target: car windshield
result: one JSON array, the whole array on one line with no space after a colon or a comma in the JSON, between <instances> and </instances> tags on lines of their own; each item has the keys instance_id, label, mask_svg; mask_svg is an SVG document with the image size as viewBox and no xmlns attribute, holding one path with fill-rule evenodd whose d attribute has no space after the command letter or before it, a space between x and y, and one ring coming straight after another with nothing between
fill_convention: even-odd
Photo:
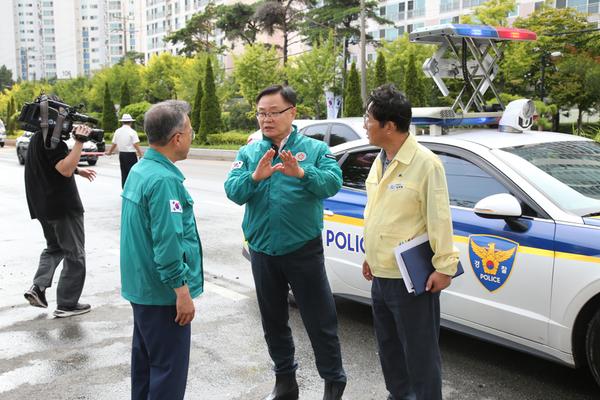
<instances>
[{"instance_id":1,"label":"car windshield","mask_svg":"<svg viewBox=\"0 0 600 400\"><path fill-rule=\"evenodd\" d=\"M511 147L495 151L497 155L516 170L521 172L524 178L548 196L550 200L563 209L571 212L580 216L587 216L600 214L600 143L592 141L565 141L534 144Z\"/></svg>"}]
</instances>

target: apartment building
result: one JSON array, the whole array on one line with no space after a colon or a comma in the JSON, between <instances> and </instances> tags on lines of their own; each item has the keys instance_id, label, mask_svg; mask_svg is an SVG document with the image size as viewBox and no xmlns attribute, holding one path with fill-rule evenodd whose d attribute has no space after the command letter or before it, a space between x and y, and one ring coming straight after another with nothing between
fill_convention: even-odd
<instances>
[{"instance_id":1,"label":"apartment building","mask_svg":"<svg viewBox=\"0 0 600 400\"><path fill-rule=\"evenodd\" d=\"M3 0L9 3L6 22L0 30L3 38L0 44L0 65L5 63L13 72L14 79L33 80L58 78L62 79L85 75L90 76L94 71L118 62L127 51L138 49L140 42L139 19L141 0Z\"/></svg>"}]
</instances>

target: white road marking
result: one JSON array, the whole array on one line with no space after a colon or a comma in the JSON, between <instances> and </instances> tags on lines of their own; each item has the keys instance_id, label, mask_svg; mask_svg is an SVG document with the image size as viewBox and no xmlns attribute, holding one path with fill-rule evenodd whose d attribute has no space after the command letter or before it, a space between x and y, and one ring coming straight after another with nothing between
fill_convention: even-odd
<instances>
[{"instance_id":1,"label":"white road marking","mask_svg":"<svg viewBox=\"0 0 600 400\"><path fill-rule=\"evenodd\" d=\"M234 301L238 301L248 299L249 297L234 291L215 284L210 282L205 281L204 284L205 289L210 292L215 293L221 296Z\"/></svg>"}]
</instances>

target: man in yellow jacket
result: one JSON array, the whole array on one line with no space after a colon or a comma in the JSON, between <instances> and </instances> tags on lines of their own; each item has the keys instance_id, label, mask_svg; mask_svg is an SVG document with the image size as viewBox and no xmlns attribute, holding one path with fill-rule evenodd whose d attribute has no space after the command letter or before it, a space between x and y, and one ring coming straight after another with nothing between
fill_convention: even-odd
<instances>
[{"instance_id":1,"label":"man in yellow jacket","mask_svg":"<svg viewBox=\"0 0 600 400\"><path fill-rule=\"evenodd\" d=\"M438 341L440 322L439 292L449 286L458 264L458 250L453 246L452 225L445 174L441 162L433 153L417 142L415 137L408 133L412 115L410 101L392 85L383 85L372 92L368 100L365 124L370 143L383 149L373 165L366 182L368 200L365 210L364 240L366 259L363 264L363 276L372 282L373 315L381 365L390 400L410 399L425 400L441 400L441 359ZM435 269L428 279L425 293L417 296L407 292L394 256L394 247L424 233L428 234L434 255L431 261Z\"/></svg>"}]
</instances>

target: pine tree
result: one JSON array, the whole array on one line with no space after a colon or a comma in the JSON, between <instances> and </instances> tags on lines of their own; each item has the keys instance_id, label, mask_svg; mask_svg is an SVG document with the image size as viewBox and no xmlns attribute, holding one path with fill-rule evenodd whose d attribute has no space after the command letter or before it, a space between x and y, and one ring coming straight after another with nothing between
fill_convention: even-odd
<instances>
[{"instance_id":1,"label":"pine tree","mask_svg":"<svg viewBox=\"0 0 600 400\"><path fill-rule=\"evenodd\" d=\"M212 64L210 58L207 58L204 83L204 94L201 103L200 123L199 134L199 141L202 143L207 143L207 138L209 134L218 133L222 126L220 105L216 93Z\"/></svg>"},{"instance_id":2,"label":"pine tree","mask_svg":"<svg viewBox=\"0 0 600 400\"><path fill-rule=\"evenodd\" d=\"M129 89L127 81L125 81L121 87L120 108L120 110L123 110L127 105L131 104L131 98Z\"/></svg>"},{"instance_id":3,"label":"pine tree","mask_svg":"<svg viewBox=\"0 0 600 400\"><path fill-rule=\"evenodd\" d=\"M353 61L348 77L348 83L346 87L345 101L344 108L344 117L357 117L362 116L363 110L362 101L360 91L360 83L358 74L355 63Z\"/></svg>"},{"instance_id":4,"label":"pine tree","mask_svg":"<svg viewBox=\"0 0 600 400\"><path fill-rule=\"evenodd\" d=\"M382 52L378 52L375 68L375 86L378 87L388 82L387 75L387 71L385 58Z\"/></svg>"},{"instance_id":5,"label":"pine tree","mask_svg":"<svg viewBox=\"0 0 600 400\"><path fill-rule=\"evenodd\" d=\"M405 73L404 80L405 93L407 97L411 103L412 107L420 107L424 105L424 97L423 88L421 84L421 80L417 72L416 62L414 54L410 53L408 63Z\"/></svg>"},{"instance_id":6,"label":"pine tree","mask_svg":"<svg viewBox=\"0 0 600 400\"><path fill-rule=\"evenodd\" d=\"M7 108L6 128L8 136L9 135L13 135L16 127L16 125L13 117L16 111L15 100L14 102L14 97L11 97L11 98L8 103Z\"/></svg>"},{"instance_id":7,"label":"pine tree","mask_svg":"<svg viewBox=\"0 0 600 400\"><path fill-rule=\"evenodd\" d=\"M191 119L191 123L193 128L195 132L198 132L198 136L201 134L199 133L200 123L201 107L203 95L202 80L198 79L197 89L193 106Z\"/></svg>"},{"instance_id":8,"label":"pine tree","mask_svg":"<svg viewBox=\"0 0 600 400\"><path fill-rule=\"evenodd\" d=\"M112 101L110 92L107 81L105 84L104 97L103 109L102 114L102 125L103 129L107 132L113 132L117 129L118 123L117 117L115 111L114 104Z\"/></svg>"}]
</instances>

